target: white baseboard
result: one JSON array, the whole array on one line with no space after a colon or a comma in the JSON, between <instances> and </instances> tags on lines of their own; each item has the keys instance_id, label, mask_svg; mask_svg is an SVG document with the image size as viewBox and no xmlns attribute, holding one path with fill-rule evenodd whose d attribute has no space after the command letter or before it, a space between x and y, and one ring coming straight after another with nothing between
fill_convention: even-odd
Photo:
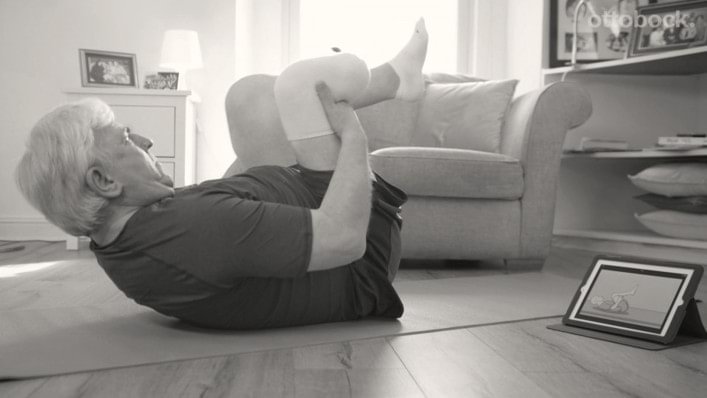
<instances>
[{"instance_id":1,"label":"white baseboard","mask_svg":"<svg viewBox=\"0 0 707 398\"><path fill-rule=\"evenodd\" d=\"M552 242L553 246L559 248L584 250L604 254L610 254L657 259L668 261L682 262L705 265L705 258L707 258L707 249L673 246L675 245L663 245L655 243L649 243L613 240L614 239L602 239L591 237L569 236L555 235Z\"/></svg>"},{"instance_id":2,"label":"white baseboard","mask_svg":"<svg viewBox=\"0 0 707 398\"><path fill-rule=\"evenodd\" d=\"M0 217L0 240L35 240L62 241L67 239L68 235L55 226L48 222L46 219L38 217Z\"/></svg>"}]
</instances>

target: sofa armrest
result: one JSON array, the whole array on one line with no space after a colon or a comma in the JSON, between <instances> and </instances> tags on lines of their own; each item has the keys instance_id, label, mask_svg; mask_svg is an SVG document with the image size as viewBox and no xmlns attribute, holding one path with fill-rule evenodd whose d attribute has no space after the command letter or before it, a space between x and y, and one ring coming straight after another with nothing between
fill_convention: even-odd
<instances>
[{"instance_id":1,"label":"sofa armrest","mask_svg":"<svg viewBox=\"0 0 707 398\"><path fill-rule=\"evenodd\" d=\"M554 218L555 199L563 144L567 131L584 123L592 113L592 104L588 93L577 83L559 82L548 85L543 88L526 94L514 100L504 122L501 145L501 153L519 159L524 169L525 190L522 201L521 254L542 257L550 247L545 247L550 240Z\"/></svg>"}]
</instances>

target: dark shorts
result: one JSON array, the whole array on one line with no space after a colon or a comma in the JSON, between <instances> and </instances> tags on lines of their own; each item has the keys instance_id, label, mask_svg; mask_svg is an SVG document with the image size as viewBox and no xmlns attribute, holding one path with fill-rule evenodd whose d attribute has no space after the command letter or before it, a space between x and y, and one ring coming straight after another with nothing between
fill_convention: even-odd
<instances>
[{"instance_id":1,"label":"dark shorts","mask_svg":"<svg viewBox=\"0 0 707 398\"><path fill-rule=\"evenodd\" d=\"M402 224L400 208L407 199L405 193L377 175L372 184L372 208L367 235L367 249L362 258L348 265L322 271L312 272L298 278L240 278L232 289L220 292L206 299L184 308L178 317L190 323L211 328L238 329L268 328L353 320L368 316L399 318L403 312L403 305L391 283L398 269L401 251L400 231ZM289 184L278 184L279 188L287 191L281 195L294 198L303 206L314 208L319 206L325 194L332 176L333 171L315 171L297 165L288 167L264 166L250 169L245 173L259 179L273 182L287 180Z\"/></svg>"},{"instance_id":2,"label":"dark shorts","mask_svg":"<svg viewBox=\"0 0 707 398\"><path fill-rule=\"evenodd\" d=\"M380 176L375 174L376 179L372 183L372 209L367 238L367 253L371 262L377 266L385 265L389 281L393 280L399 266L401 251L400 230L402 226L401 207L407 200L407 196L403 191L386 181ZM307 188L314 196L318 207L319 206L327 190L334 171L318 171L307 169L300 165L294 165L289 168L299 173Z\"/></svg>"}]
</instances>

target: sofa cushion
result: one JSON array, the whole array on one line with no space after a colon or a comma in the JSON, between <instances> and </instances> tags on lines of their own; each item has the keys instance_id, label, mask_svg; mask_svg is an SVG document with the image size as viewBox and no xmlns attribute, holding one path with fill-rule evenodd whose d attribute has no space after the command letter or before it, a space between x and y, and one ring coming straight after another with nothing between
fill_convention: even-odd
<instances>
[{"instance_id":1,"label":"sofa cushion","mask_svg":"<svg viewBox=\"0 0 707 398\"><path fill-rule=\"evenodd\" d=\"M649 167L636 175L629 177L633 184L642 189L651 193L672 197L693 196L703 196L707 195L707 163L666 163Z\"/></svg>"},{"instance_id":2,"label":"sofa cushion","mask_svg":"<svg viewBox=\"0 0 707 398\"><path fill-rule=\"evenodd\" d=\"M635 216L645 227L661 235L677 238L707 241L707 215L700 215L668 210L659 210Z\"/></svg>"},{"instance_id":3,"label":"sofa cushion","mask_svg":"<svg viewBox=\"0 0 707 398\"><path fill-rule=\"evenodd\" d=\"M415 146L455 148L499 153L501 138L501 132L506 112L513 97L518 80L505 80L501 81L487 81L450 84L427 84L425 96L420 100L420 108L411 144Z\"/></svg>"},{"instance_id":4,"label":"sofa cushion","mask_svg":"<svg viewBox=\"0 0 707 398\"><path fill-rule=\"evenodd\" d=\"M524 189L522 166L518 160L504 155L471 150L415 147L394 147L377 150L371 154L372 168L384 178L400 188L410 195L440 197L504 199L513 200L521 197Z\"/></svg>"},{"instance_id":5,"label":"sofa cushion","mask_svg":"<svg viewBox=\"0 0 707 398\"><path fill-rule=\"evenodd\" d=\"M408 146L417 120L419 106L418 101L405 101L394 99L395 100L384 101L373 105L358 109L356 112L363 128L368 138L369 151L374 151L378 149L393 146Z\"/></svg>"}]
</instances>

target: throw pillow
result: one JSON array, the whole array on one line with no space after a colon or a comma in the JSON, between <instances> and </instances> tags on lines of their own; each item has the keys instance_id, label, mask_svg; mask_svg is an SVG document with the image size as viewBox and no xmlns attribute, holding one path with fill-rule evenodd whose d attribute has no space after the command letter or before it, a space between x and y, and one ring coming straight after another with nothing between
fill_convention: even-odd
<instances>
[{"instance_id":1,"label":"throw pillow","mask_svg":"<svg viewBox=\"0 0 707 398\"><path fill-rule=\"evenodd\" d=\"M649 192L670 197L695 196L707 196L707 163L667 163L653 166L646 169L634 176L628 176L633 184L642 189Z\"/></svg>"},{"instance_id":2,"label":"throw pillow","mask_svg":"<svg viewBox=\"0 0 707 398\"><path fill-rule=\"evenodd\" d=\"M707 240L707 215L700 215L685 213L669 210L660 210L635 216L645 227L661 235L678 238L694 240Z\"/></svg>"},{"instance_id":3,"label":"throw pillow","mask_svg":"<svg viewBox=\"0 0 707 398\"><path fill-rule=\"evenodd\" d=\"M645 195L636 196L635 198L659 209L666 210L672 210L696 214L707 214L707 196L674 197L673 198L654 194L643 194Z\"/></svg>"},{"instance_id":4,"label":"throw pillow","mask_svg":"<svg viewBox=\"0 0 707 398\"><path fill-rule=\"evenodd\" d=\"M411 145L416 146L453 148L475 150L498 153L500 148L501 134L504 118L515 91L518 80L504 80L500 81L486 81L455 84L428 84L424 98L421 100L416 128L413 134Z\"/></svg>"}]
</instances>

